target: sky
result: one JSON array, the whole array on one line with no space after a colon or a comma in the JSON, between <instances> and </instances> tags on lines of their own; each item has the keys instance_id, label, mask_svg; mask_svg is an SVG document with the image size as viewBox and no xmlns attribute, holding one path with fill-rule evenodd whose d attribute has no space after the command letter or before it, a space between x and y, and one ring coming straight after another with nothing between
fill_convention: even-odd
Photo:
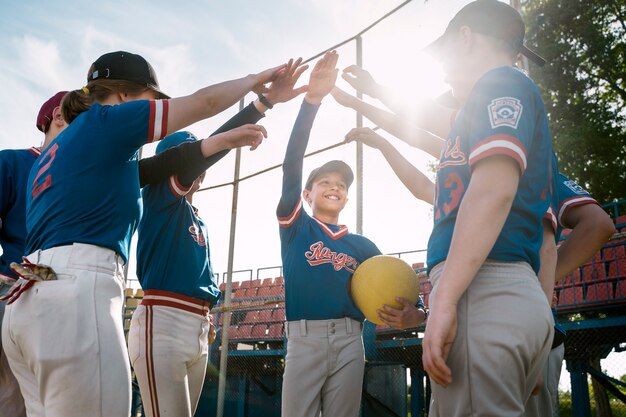
<instances>
[{"instance_id":1,"label":"sky","mask_svg":"<svg viewBox=\"0 0 626 417\"><path fill-rule=\"evenodd\" d=\"M0 149L39 146L44 137L35 127L36 115L42 103L59 90L77 89L86 84L86 73L91 63L105 52L121 50L142 54L155 68L162 90L173 97L189 94L204 86L262 71L297 57L308 58L351 37L400 4L401 0L285 0L253 1L181 0L177 1L151 0L91 2L68 0L58 3L40 0L0 2L0 118L4 127L0 131ZM468 0L414 0L363 36L363 65L378 82L389 87L410 109L411 103L424 96L434 97L447 90L439 66L421 50L443 32L449 20ZM422 261L432 226L432 210L428 204L418 201L405 189L376 150L365 148L363 166L363 234L375 242L383 253L420 251L401 256L410 263ZM233 280L279 275L280 247L275 210L280 194L281 170L275 170L241 183L239 188L233 263ZM197 193L193 200L207 226L213 266L221 281L228 266L233 187L227 186ZM288 137L303 97L299 96L288 103L276 105L260 123L267 128L269 136L255 152L242 150L241 176L245 176L282 162ZM355 113L339 105L329 96L324 101L314 124L308 148L309 152L340 142L356 121ZM347 144L305 160L304 175L330 159L343 159L356 169L356 146ZM232 153L209 170L204 183L208 187L233 181L235 153ZM237 105L218 115L187 128L201 139L207 136L238 111ZM427 170L433 159L390 136L383 134L418 168ZM353 184L349 194L350 201L340 216L340 222L356 233L356 188ZM356 63L356 44L352 42L338 49L340 69ZM131 257L129 264L129 278L134 278L135 260ZM144 155L153 155L155 146L149 145L142 151ZM305 71L298 85L306 84L311 71ZM343 80L339 79L338 86L353 92ZM250 93L245 99L245 105L255 98ZM561 384L569 385L564 371ZM374 126L366 120L364 126Z\"/></svg>"}]
</instances>

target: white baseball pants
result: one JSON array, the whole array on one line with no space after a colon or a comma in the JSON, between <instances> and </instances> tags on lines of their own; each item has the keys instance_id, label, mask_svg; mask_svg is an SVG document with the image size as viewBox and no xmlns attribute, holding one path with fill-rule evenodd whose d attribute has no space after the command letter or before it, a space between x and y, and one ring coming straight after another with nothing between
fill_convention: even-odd
<instances>
[{"instance_id":1,"label":"white baseball pants","mask_svg":"<svg viewBox=\"0 0 626 417\"><path fill-rule=\"evenodd\" d=\"M127 417L130 412L130 369L122 322L123 290L123 261L116 253L108 249L86 244L75 244L36 252L28 256L30 262L52 266L59 280L38 282L6 308L2 331L3 344L10 366L20 385L29 417Z\"/></svg>"},{"instance_id":2,"label":"white baseball pants","mask_svg":"<svg viewBox=\"0 0 626 417\"><path fill-rule=\"evenodd\" d=\"M147 417L192 417L195 412L204 382L208 357L209 303L170 292L154 290L145 290L142 304L137 307L131 321L128 341L130 358L140 389L143 406Z\"/></svg>"}]
</instances>

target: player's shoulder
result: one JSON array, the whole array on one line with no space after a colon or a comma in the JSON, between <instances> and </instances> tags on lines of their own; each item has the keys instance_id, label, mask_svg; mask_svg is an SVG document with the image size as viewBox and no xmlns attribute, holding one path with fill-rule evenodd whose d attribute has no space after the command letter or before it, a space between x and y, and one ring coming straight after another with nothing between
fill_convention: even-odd
<instances>
[{"instance_id":1,"label":"player's shoulder","mask_svg":"<svg viewBox=\"0 0 626 417\"><path fill-rule=\"evenodd\" d=\"M571 195L589 195L588 191L574 181L569 178L565 175L559 172L558 175L559 192L562 194Z\"/></svg>"},{"instance_id":2,"label":"player's shoulder","mask_svg":"<svg viewBox=\"0 0 626 417\"><path fill-rule=\"evenodd\" d=\"M0 161L6 163L17 162L25 160L33 160L37 158L41 153L41 149L34 147L30 148L20 149L8 149L0 150Z\"/></svg>"},{"instance_id":3,"label":"player's shoulder","mask_svg":"<svg viewBox=\"0 0 626 417\"><path fill-rule=\"evenodd\" d=\"M489 71L480 78L477 82L475 91L485 94L500 94L501 92L528 97L540 97L539 90L533 81L522 71L514 67L508 66L502 66Z\"/></svg>"},{"instance_id":4,"label":"player's shoulder","mask_svg":"<svg viewBox=\"0 0 626 417\"><path fill-rule=\"evenodd\" d=\"M369 256L373 256L377 254L382 254L374 242L368 238L360 234L354 233L349 233L348 235L358 247L364 249L368 252L373 254Z\"/></svg>"}]
</instances>

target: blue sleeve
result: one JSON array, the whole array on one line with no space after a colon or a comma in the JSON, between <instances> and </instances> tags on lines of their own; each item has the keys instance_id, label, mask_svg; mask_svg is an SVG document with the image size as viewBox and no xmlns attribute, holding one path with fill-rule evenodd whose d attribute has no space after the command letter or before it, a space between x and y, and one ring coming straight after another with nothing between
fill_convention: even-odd
<instances>
[{"instance_id":1,"label":"blue sleeve","mask_svg":"<svg viewBox=\"0 0 626 417\"><path fill-rule=\"evenodd\" d=\"M224 150L204 158L201 153L201 141L184 143L159 154L139 161L139 169L140 183L142 187L148 184L155 184L164 181L172 175L178 175L181 184L191 184L201 174L228 154L230 150ZM265 116L257 110L252 102L216 130L210 136L216 135L250 123L256 123Z\"/></svg>"},{"instance_id":2,"label":"blue sleeve","mask_svg":"<svg viewBox=\"0 0 626 417\"><path fill-rule=\"evenodd\" d=\"M159 184L150 184L142 189L142 196L144 204L144 210L165 208L165 207L179 204L181 199L184 198L189 191L190 187L185 187L181 185L176 176L172 176Z\"/></svg>"},{"instance_id":3,"label":"blue sleeve","mask_svg":"<svg viewBox=\"0 0 626 417\"><path fill-rule=\"evenodd\" d=\"M465 118L470 134L468 138L470 151L469 158L470 170L478 162L491 156L500 155L508 156L516 161L519 167L522 176L527 166L528 151L531 147L537 121L535 117L537 106L530 81L521 73L515 74L511 68L510 71L496 70L492 73L486 75L477 83L466 107L468 111Z\"/></svg>"},{"instance_id":4,"label":"blue sleeve","mask_svg":"<svg viewBox=\"0 0 626 417\"><path fill-rule=\"evenodd\" d=\"M125 159L130 159L140 147L147 143L161 139L167 135L168 100L139 100L111 106L103 106L100 114L108 140L123 154Z\"/></svg>"},{"instance_id":5,"label":"blue sleeve","mask_svg":"<svg viewBox=\"0 0 626 417\"><path fill-rule=\"evenodd\" d=\"M558 214L557 216L559 225L564 228L570 228L563 220L566 216L568 210L574 207L587 204L599 204L587 191L575 182L559 172L558 177Z\"/></svg>"},{"instance_id":6,"label":"blue sleeve","mask_svg":"<svg viewBox=\"0 0 626 417\"><path fill-rule=\"evenodd\" d=\"M298 217L301 210L302 204L300 195L302 191L302 178L303 160L310 135L311 128L320 105L312 105L303 100L300 110L295 122L289 139L283 164L283 175L282 192L276 213L281 227L290 227Z\"/></svg>"}]
</instances>

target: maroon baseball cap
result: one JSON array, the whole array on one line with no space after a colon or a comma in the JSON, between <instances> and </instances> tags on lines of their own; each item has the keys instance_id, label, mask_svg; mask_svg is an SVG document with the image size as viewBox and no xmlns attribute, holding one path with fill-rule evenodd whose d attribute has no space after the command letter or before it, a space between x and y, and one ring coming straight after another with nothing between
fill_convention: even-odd
<instances>
[{"instance_id":1,"label":"maroon baseball cap","mask_svg":"<svg viewBox=\"0 0 626 417\"><path fill-rule=\"evenodd\" d=\"M123 80L133 82L147 87L158 93L160 97L166 99L171 98L160 90L156 74L153 68L146 59L139 55L123 51L117 51L105 54L101 56L92 64L87 77L87 82L99 79Z\"/></svg>"},{"instance_id":2,"label":"maroon baseball cap","mask_svg":"<svg viewBox=\"0 0 626 417\"><path fill-rule=\"evenodd\" d=\"M520 53L538 65L543 66L547 61L524 45L525 25L519 12L509 5L497 0L477 0L468 4L459 11L449 23L443 35L425 49L436 55L443 45L446 38L452 33L456 32L463 26L467 26L476 32L506 42L516 52Z\"/></svg>"},{"instance_id":3,"label":"maroon baseball cap","mask_svg":"<svg viewBox=\"0 0 626 417\"><path fill-rule=\"evenodd\" d=\"M341 174L343 177L348 189L352 183L354 179L354 175L352 169L344 162L340 160L332 160L317 168L312 171L311 172L306 182L305 189L311 190L314 181L319 177L324 174L335 172Z\"/></svg>"},{"instance_id":4,"label":"maroon baseball cap","mask_svg":"<svg viewBox=\"0 0 626 417\"><path fill-rule=\"evenodd\" d=\"M49 128L53 118L53 113L54 109L60 106L63 98L67 93L67 91L60 91L46 101L41 107L38 114L36 122L36 126L41 132L46 133Z\"/></svg>"}]
</instances>

